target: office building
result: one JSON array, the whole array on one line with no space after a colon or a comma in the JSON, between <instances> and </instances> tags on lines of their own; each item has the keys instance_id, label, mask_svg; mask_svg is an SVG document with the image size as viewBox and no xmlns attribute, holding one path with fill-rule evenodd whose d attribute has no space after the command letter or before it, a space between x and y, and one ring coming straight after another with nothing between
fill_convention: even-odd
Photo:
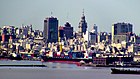
<instances>
[{"instance_id":1,"label":"office building","mask_svg":"<svg viewBox=\"0 0 140 79\"><path fill-rule=\"evenodd\" d=\"M90 44L96 44L97 42L97 34L96 34L92 32L91 31L89 36Z\"/></svg>"},{"instance_id":2,"label":"office building","mask_svg":"<svg viewBox=\"0 0 140 79\"><path fill-rule=\"evenodd\" d=\"M58 40L58 22L57 18L50 16L52 17L47 17L44 21L44 33L43 31L45 42L57 42Z\"/></svg>"},{"instance_id":3,"label":"office building","mask_svg":"<svg viewBox=\"0 0 140 79\"><path fill-rule=\"evenodd\" d=\"M98 34L98 26L95 24L94 24L92 32L96 34Z\"/></svg>"},{"instance_id":4,"label":"office building","mask_svg":"<svg viewBox=\"0 0 140 79\"><path fill-rule=\"evenodd\" d=\"M70 26L72 25L68 22L65 22L67 23L63 26L65 27L61 26L59 28L59 37L62 39L69 39L73 38L73 27Z\"/></svg>"},{"instance_id":5,"label":"office building","mask_svg":"<svg viewBox=\"0 0 140 79\"><path fill-rule=\"evenodd\" d=\"M115 23L117 24L113 24L112 27L112 42L115 43L119 43L123 41L126 41L126 43L129 39L128 35L130 35L130 33L133 33L133 25L129 23ZM121 38L122 38L122 39L121 40Z\"/></svg>"},{"instance_id":6,"label":"office building","mask_svg":"<svg viewBox=\"0 0 140 79\"><path fill-rule=\"evenodd\" d=\"M59 36L57 37L60 37L60 41L62 39L64 39L64 27L63 26L59 26L59 34L58 32Z\"/></svg>"},{"instance_id":7,"label":"office building","mask_svg":"<svg viewBox=\"0 0 140 79\"><path fill-rule=\"evenodd\" d=\"M87 28L87 23L85 19L84 10L80 21L79 24L78 29L79 27L79 32L78 37L83 37L83 34L86 34Z\"/></svg>"},{"instance_id":8,"label":"office building","mask_svg":"<svg viewBox=\"0 0 140 79\"><path fill-rule=\"evenodd\" d=\"M66 39L69 39L73 37L73 27L70 26L72 25L68 22L66 22L64 29L64 37L65 35Z\"/></svg>"}]
</instances>

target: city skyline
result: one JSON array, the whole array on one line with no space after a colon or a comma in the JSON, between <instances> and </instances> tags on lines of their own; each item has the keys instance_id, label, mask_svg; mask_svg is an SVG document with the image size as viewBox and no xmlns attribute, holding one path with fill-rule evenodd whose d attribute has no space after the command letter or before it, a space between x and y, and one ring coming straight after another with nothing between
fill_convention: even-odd
<instances>
[{"instance_id":1,"label":"city skyline","mask_svg":"<svg viewBox=\"0 0 140 79\"><path fill-rule=\"evenodd\" d=\"M48 17L49 16L54 16L58 18L59 22L59 26L64 26L67 20L74 28L74 30L78 31L78 24L80 21L80 17L81 19L83 9L84 9L86 21L88 26L88 31L92 31L89 29L93 29L92 28L95 23L97 25L99 29L98 31L104 31L111 32L111 28L112 24L119 22L125 22L133 24L134 32L138 34L139 34L139 27L140 25L139 20L140 16L137 15L140 13L140 11L137 10L138 7L140 7L139 3L140 1L136 0L131 1L131 0L88 0L75 0L77 1L71 0L58 0L60 1L52 0L42 0L38 1L30 0L26 0L22 1L16 0L8 1L10 0L1 0L0 3L0 12L1 10L0 17L0 27L4 26L5 25L12 25L20 27L22 24L29 25L27 24L32 24L34 29L36 29L43 30L44 24L43 22L44 18Z\"/></svg>"}]
</instances>

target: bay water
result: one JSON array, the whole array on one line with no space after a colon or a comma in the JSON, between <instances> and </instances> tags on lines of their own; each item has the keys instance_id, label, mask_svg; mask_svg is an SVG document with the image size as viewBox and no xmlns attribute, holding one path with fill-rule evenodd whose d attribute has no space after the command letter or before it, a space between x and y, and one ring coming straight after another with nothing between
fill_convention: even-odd
<instances>
[{"instance_id":1,"label":"bay water","mask_svg":"<svg viewBox=\"0 0 140 79\"><path fill-rule=\"evenodd\" d=\"M46 62L43 63L39 61L20 61L2 60L4 61L0 61L0 64L38 64L36 65L43 64L47 66L48 67L0 67L0 79L139 79L140 77L140 75L130 74L111 74L111 71L109 67L83 67L72 64L62 64L58 63Z\"/></svg>"}]
</instances>

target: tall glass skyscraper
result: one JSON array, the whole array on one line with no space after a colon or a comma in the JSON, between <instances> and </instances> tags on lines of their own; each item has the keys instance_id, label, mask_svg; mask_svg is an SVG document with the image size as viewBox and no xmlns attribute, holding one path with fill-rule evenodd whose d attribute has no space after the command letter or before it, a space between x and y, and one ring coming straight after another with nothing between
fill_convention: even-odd
<instances>
[{"instance_id":1,"label":"tall glass skyscraper","mask_svg":"<svg viewBox=\"0 0 140 79\"><path fill-rule=\"evenodd\" d=\"M49 43L47 42L57 42L58 40L58 22L57 18L50 16L52 17L47 17L44 21L44 29L43 33L45 41L45 42Z\"/></svg>"}]
</instances>

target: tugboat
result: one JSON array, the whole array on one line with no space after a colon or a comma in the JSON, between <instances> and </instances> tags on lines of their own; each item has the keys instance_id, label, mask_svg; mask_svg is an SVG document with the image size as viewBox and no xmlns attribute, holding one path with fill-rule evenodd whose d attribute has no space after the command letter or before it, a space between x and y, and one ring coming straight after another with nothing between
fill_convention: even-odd
<instances>
[{"instance_id":1,"label":"tugboat","mask_svg":"<svg viewBox=\"0 0 140 79\"><path fill-rule=\"evenodd\" d=\"M140 74L140 70L136 70L124 69L111 68L111 70L112 72L110 73L115 74Z\"/></svg>"}]
</instances>

